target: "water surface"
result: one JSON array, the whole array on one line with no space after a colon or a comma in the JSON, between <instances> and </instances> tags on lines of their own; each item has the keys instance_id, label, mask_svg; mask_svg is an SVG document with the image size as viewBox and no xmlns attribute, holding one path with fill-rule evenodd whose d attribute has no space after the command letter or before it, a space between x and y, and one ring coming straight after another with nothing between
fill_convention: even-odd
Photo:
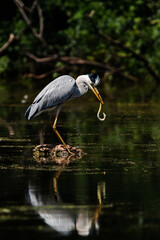
<instances>
[{"instance_id":1,"label":"water surface","mask_svg":"<svg viewBox=\"0 0 160 240\"><path fill-rule=\"evenodd\" d=\"M38 160L33 157L33 148L40 143L47 143L58 144L59 141L52 131L47 115L42 115L29 122L24 119L24 115L27 105L0 105L0 112L0 233L0 237L13 237L27 239L66 239L85 238L134 239L160 239L160 193L159 189L160 173L160 107L156 105L136 104L105 104L104 112L106 112L107 117L105 122L99 122L96 116L98 108L98 102L85 104L78 99L77 104L71 102L62 109L57 126L59 131L67 143L81 148L87 154L79 159L67 159L61 164L56 160L49 163L44 159Z\"/></svg>"}]
</instances>

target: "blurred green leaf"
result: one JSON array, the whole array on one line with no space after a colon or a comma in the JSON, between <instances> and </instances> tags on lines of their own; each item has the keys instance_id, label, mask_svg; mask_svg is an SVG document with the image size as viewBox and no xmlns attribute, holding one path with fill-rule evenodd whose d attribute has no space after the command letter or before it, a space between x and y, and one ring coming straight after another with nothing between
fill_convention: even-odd
<instances>
[{"instance_id":1,"label":"blurred green leaf","mask_svg":"<svg viewBox=\"0 0 160 240\"><path fill-rule=\"evenodd\" d=\"M3 56L1 57L0 58L0 74L6 71L7 71L8 66L10 61L8 57L9 56Z\"/></svg>"}]
</instances>

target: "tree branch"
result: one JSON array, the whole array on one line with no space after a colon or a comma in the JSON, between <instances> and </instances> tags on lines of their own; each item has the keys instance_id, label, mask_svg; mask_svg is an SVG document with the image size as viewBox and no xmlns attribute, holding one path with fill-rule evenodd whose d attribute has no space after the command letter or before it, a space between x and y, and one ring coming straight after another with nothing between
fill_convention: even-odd
<instances>
[{"instance_id":1,"label":"tree branch","mask_svg":"<svg viewBox=\"0 0 160 240\"><path fill-rule=\"evenodd\" d=\"M115 74L124 70L124 67L122 66L118 68L114 68L108 64L103 64L98 62L82 59L81 59L77 57L71 57L69 56L61 57L57 55L55 55L47 57L40 58L29 52L24 51L25 55L37 63L43 63L55 61L61 61L70 65L86 65L103 69L104 71L108 71L110 75L111 74ZM62 68L55 69L49 72L40 75L32 74L32 73L25 75L27 76L39 79L43 78L52 73L63 69L66 67L62 67ZM130 76L130 80L132 77L132 81L134 77Z\"/></svg>"},{"instance_id":2,"label":"tree branch","mask_svg":"<svg viewBox=\"0 0 160 240\"><path fill-rule=\"evenodd\" d=\"M111 69L112 67L108 65L110 64L104 64L94 61L87 60L78 58L79 57L75 57L65 56L66 57L61 57L59 58L61 61L66 62L72 65L87 65L101 68L107 70Z\"/></svg>"},{"instance_id":3,"label":"tree branch","mask_svg":"<svg viewBox=\"0 0 160 240\"><path fill-rule=\"evenodd\" d=\"M121 48L132 55L132 57L133 57L142 62L143 62L144 65L152 77L156 80L159 85L160 82L160 76L158 75L157 74L150 64L148 60L142 55L137 53L132 49L126 46L126 45L119 41L112 38L107 34L105 34L101 32L100 32L95 23L92 17L89 16L89 18L91 22L93 27L98 35L102 37L104 39L111 43L111 44Z\"/></svg>"},{"instance_id":4,"label":"tree branch","mask_svg":"<svg viewBox=\"0 0 160 240\"><path fill-rule=\"evenodd\" d=\"M35 37L36 38L45 46L49 45L48 44L44 39L42 35L43 33L43 19L42 12L41 8L37 6L37 9L39 17L40 25L40 29L39 34L33 26L32 23L31 19L29 18L25 11L25 7L26 8L24 4L21 0L13 0L16 5L18 8L27 25L29 26L32 32ZM39 5L38 2L38 0L37 0L37 4Z\"/></svg>"},{"instance_id":5,"label":"tree branch","mask_svg":"<svg viewBox=\"0 0 160 240\"><path fill-rule=\"evenodd\" d=\"M39 17L39 34L41 37L42 39L44 27L44 22L43 17L42 10L37 0L37 9Z\"/></svg>"},{"instance_id":6,"label":"tree branch","mask_svg":"<svg viewBox=\"0 0 160 240\"><path fill-rule=\"evenodd\" d=\"M29 10L31 14L34 10L37 4L37 0L34 0L34 1L30 9Z\"/></svg>"},{"instance_id":7,"label":"tree branch","mask_svg":"<svg viewBox=\"0 0 160 240\"><path fill-rule=\"evenodd\" d=\"M112 74L118 71L120 71L124 70L124 67L120 67L116 69L112 67L108 64L105 64L94 61L87 60L78 58L79 57L71 57L69 56L61 57L55 54L55 55L50 56L41 58L36 56L33 54L29 52L26 51L24 52L26 56L38 63L44 63L54 61L60 61L65 62L71 65L88 65L94 67L98 67L105 70L109 70Z\"/></svg>"},{"instance_id":8,"label":"tree branch","mask_svg":"<svg viewBox=\"0 0 160 240\"><path fill-rule=\"evenodd\" d=\"M54 61L58 59L58 55L56 55L56 54L51 56L40 58L29 52L25 51L24 54L28 57L33 60L37 63L44 63Z\"/></svg>"},{"instance_id":9,"label":"tree branch","mask_svg":"<svg viewBox=\"0 0 160 240\"><path fill-rule=\"evenodd\" d=\"M33 73L25 74L26 77L29 77L37 79L42 79L54 73L54 72L58 72L65 71L63 70L67 67L66 66L62 66L64 67L56 68L48 72L38 75Z\"/></svg>"},{"instance_id":10,"label":"tree branch","mask_svg":"<svg viewBox=\"0 0 160 240\"><path fill-rule=\"evenodd\" d=\"M13 41L15 39L15 35L12 33L11 33L8 40L0 49L0 53L1 53L7 49Z\"/></svg>"}]
</instances>

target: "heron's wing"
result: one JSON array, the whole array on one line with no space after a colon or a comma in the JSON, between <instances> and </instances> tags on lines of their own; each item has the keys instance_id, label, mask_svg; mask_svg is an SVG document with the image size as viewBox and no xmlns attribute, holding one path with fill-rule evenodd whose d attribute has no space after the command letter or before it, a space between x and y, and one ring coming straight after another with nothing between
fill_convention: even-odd
<instances>
[{"instance_id":1,"label":"heron's wing","mask_svg":"<svg viewBox=\"0 0 160 240\"><path fill-rule=\"evenodd\" d=\"M53 107L59 104L63 103L69 99L74 89L75 81L72 77L65 75L66 76L62 76L56 79L46 86L38 95L35 99L33 103L39 103L39 110L42 110L48 108Z\"/></svg>"},{"instance_id":2,"label":"heron's wing","mask_svg":"<svg viewBox=\"0 0 160 240\"><path fill-rule=\"evenodd\" d=\"M60 101L67 97L66 95L71 91L75 83L75 79L67 75L66 75L59 77L48 84L37 96L34 100L33 103L37 103L41 101L43 99L48 100L48 98L50 98L50 102L54 103L54 105L57 105L59 101ZM48 101L47 100L47 105L48 103Z\"/></svg>"},{"instance_id":3,"label":"heron's wing","mask_svg":"<svg viewBox=\"0 0 160 240\"><path fill-rule=\"evenodd\" d=\"M41 111L42 111L48 108L52 108L57 105L63 103L69 99L73 92L75 87L75 79L67 75L66 75L59 77L47 85L37 96L26 112L26 114L25 114L27 119L30 119L35 116L41 113Z\"/></svg>"}]
</instances>

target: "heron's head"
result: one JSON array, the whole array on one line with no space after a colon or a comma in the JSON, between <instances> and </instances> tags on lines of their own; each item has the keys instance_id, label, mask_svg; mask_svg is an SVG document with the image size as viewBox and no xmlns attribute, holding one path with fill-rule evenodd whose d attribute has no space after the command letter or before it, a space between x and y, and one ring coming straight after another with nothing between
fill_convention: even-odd
<instances>
[{"instance_id":1,"label":"heron's head","mask_svg":"<svg viewBox=\"0 0 160 240\"><path fill-rule=\"evenodd\" d=\"M95 86L99 84L100 83L100 79L98 75L93 73L86 75L80 75L76 80L77 84L82 84L83 88L86 87L84 88L88 90L88 88L93 91L93 92L99 101L103 104L103 101L98 91Z\"/></svg>"},{"instance_id":2,"label":"heron's head","mask_svg":"<svg viewBox=\"0 0 160 240\"><path fill-rule=\"evenodd\" d=\"M95 86L96 86L100 83L100 79L98 75L96 73L92 73L87 75L88 79L86 82L87 86L88 84L89 89L91 89L97 98L102 104L104 103L99 93L99 92Z\"/></svg>"},{"instance_id":3,"label":"heron's head","mask_svg":"<svg viewBox=\"0 0 160 240\"><path fill-rule=\"evenodd\" d=\"M95 73L90 73L92 74L88 74L89 80L90 78L91 83L93 86L97 86L100 82L100 80L99 76Z\"/></svg>"}]
</instances>

